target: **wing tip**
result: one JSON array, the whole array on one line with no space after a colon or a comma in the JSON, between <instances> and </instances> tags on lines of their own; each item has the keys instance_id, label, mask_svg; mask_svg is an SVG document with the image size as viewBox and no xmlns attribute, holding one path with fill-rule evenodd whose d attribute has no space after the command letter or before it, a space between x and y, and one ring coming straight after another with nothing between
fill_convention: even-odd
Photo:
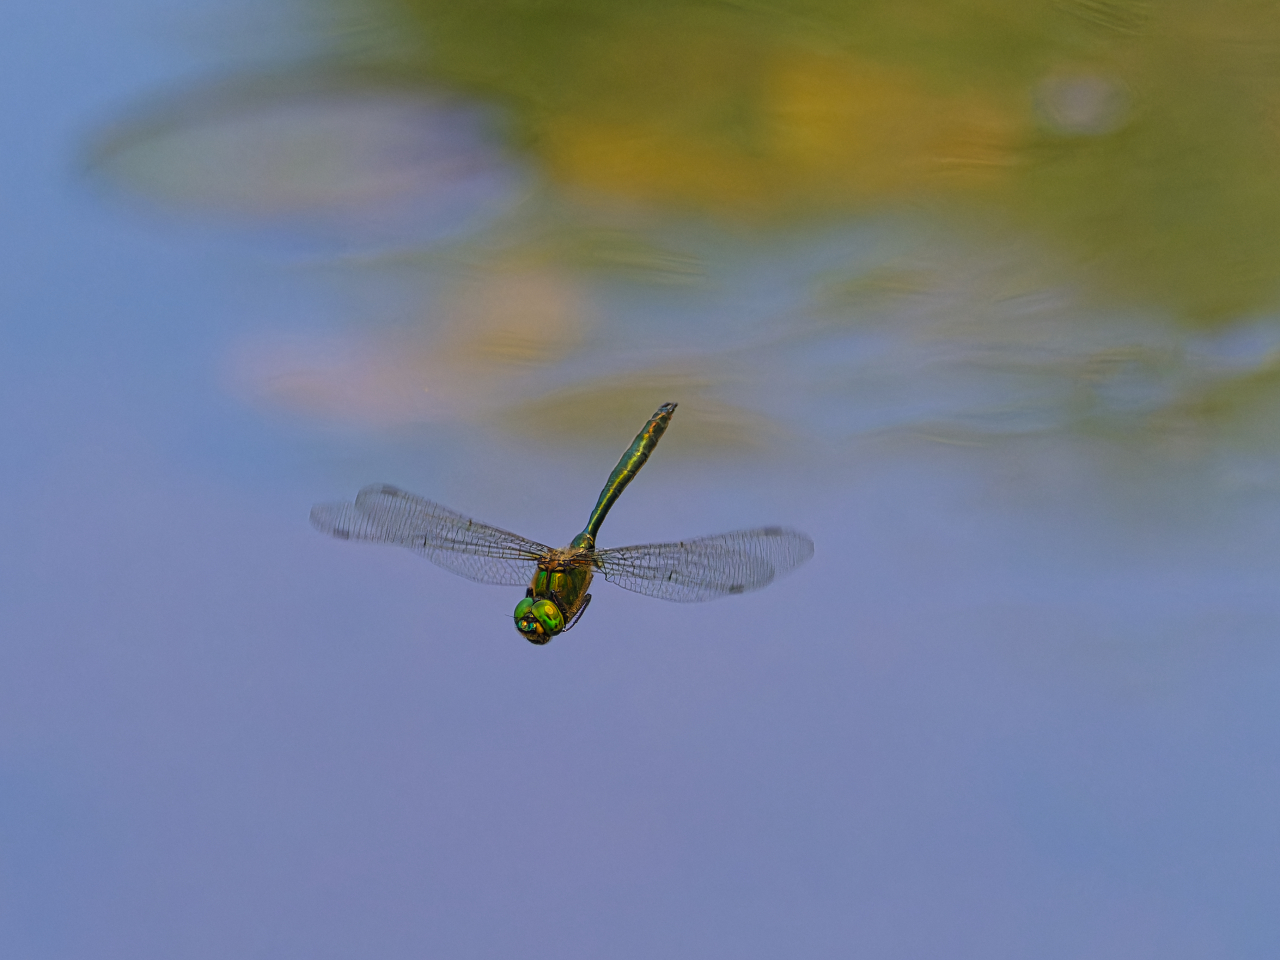
<instances>
[{"instance_id":1,"label":"wing tip","mask_svg":"<svg viewBox=\"0 0 1280 960\"><path fill-rule=\"evenodd\" d=\"M787 541L794 552L791 565L785 569L790 569L803 563L812 558L814 554L815 546L813 539L802 531L776 526L762 527L759 532L761 536Z\"/></svg>"},{"instance_id":2,"label":"wing tip","mask_svg":"<svg viewBox=\"0 0 1280 960\"><path fill-rule=\"evenodd\" d=\"M348 540L352 538L352 532L349 524L345 523L343 515L352 505L345 503L324 503L313 505L309 515L309 521L314 528L321 532L342 540Z\"/></svg>"}]
</instances>

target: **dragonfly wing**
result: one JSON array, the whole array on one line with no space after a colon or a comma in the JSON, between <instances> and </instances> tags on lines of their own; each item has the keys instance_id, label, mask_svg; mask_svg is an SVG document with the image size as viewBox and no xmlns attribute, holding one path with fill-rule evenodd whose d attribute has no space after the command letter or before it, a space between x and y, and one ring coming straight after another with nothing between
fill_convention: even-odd
<instances>
[{"instance_id":1,"label":"dragonfly wing","mask_svg":"<svg viewBox=\"0 0 1280 960\"><path fill-rule=\"evenodd\" d=\"M317 504L311 511L310 520L316 528L337 538L398 545L415 551L443 568L477 582L513 586L526 586L533 576L538 558L551 550L544 545L498 528L481 523L431 501L383 483L362 488L354 503Z\"/></svg>"},{"instance_id":2,"label":"dragonfly wing","mask_svg":"<svg viewBox=\"0 0 1280 960\"><path fill-rule=\"evenodd\" d=\"M718 535L680 542L642 545L602 550L595 554L596 565L607 580L635 592L672 601L697 602L758 589L809 559L813 553L813 541L804 534L776 526Z\"/></svg>"}]
</instances>

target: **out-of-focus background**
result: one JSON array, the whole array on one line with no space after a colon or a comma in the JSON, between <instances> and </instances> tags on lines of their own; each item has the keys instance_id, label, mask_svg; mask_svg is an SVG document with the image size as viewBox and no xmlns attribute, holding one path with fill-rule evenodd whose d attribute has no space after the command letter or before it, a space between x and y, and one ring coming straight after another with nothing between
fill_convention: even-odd
<instances>
[{"instance_id":1,"label":"out-of-focus background","mask_svg":"<svg viewBox=\"0 0 1280 960\"><path fill-rule=\"evenodd\" d=\"M49 1L10 9L0 41L2 249L0 295L0 955L27 960L844 957L1096 960L1280 956L1280 314L1280 19L1271 3L1126 0L644 0ZM520 592L470 584L401 551L334 542L307 527L308 507L386 480L527 536L562 544L578 530L614 460L660 401L681 403L668 437L603 527L604 546L778 523L813 534L815 560L765 592L704 605L663 604L601 584L581 626L542 649L518 638L509 615Z\"/></svg>"}]
</instances>

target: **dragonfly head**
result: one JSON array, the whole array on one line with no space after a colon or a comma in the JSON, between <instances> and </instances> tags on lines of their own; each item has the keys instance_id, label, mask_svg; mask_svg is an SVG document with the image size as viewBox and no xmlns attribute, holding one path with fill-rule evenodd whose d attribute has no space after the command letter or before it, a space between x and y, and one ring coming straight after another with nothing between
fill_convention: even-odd
<instances>
[{"instance_id":1,"label":"dragonfly head","mask_svg":"<svg viewBox=\"0 0 1280 960\"><path fill-rule=\"evenodd\" d=\"M514 615L517 631L533 644L545 644L564 628L564 617L558 606L550 600L527 597L520 601L515 610Z\"/></svg>"}]
</instances>

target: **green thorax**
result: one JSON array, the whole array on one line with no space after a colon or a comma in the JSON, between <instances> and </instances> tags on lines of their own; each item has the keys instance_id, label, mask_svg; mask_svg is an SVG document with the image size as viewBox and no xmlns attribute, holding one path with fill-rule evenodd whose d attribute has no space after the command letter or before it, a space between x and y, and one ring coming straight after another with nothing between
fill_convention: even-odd
<instances>
[{"instance_id":1,"label":"green thorax","mask_svg":"<svg viewBox=\"0 0 1280 960\"><path fill-rule=\"evenodd\" d=\"M593 575L593 569L589 553L570 548L553 551L540 561L526 596L517 606L514 613L517 629L527 639L536 644L544 644L568 627L590 599L587 594Z\"/></svg>"},{"instance_id":2,"label":"green thorax","mask_svg":"<svg viewBox=\"0 0 1280 960\"><path fill-rule=\"evenodd\" d=\"M567 618L571 618L576 611L591 582L593 570L589 564L564 564L552 569L541 565L534 576L531 586L532 593L535 598L545 598L554 600Z\"/></svg>"},{"instance_id":3,"label":"green thorax","mask_svg":"<svg viewBox=\"0 0 1280 960\"><path fill-rule=\"evenodd\" d=\"M594 541L607 514L622 492L643 466L667 428L677 404L664 402L650 419L618 462L605 485L582 533L572 542L572 546L594 550Z\"/></svg>"}]
</instances>

